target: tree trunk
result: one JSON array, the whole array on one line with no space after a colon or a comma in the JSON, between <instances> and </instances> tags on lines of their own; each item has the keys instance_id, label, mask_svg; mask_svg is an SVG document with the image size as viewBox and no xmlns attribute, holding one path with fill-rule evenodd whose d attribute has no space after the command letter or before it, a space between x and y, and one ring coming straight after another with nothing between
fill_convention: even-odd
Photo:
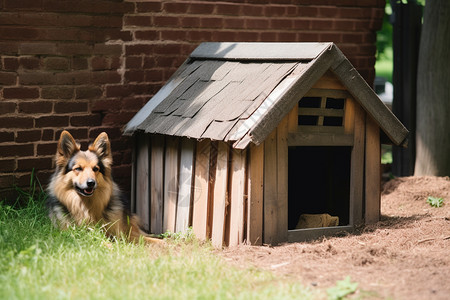
<instances>
[{"instance_id":1,"label":"tree trunk","mask_svg":"<svg viewBox=\"0 0 450 300\"><path fill-rule=\"evenodd\" d=\"M419 57L417 84L417 109L416 154L415 175L450 176L450 170L450 0L433 0L426 2L424 10L424 21L422 29Z\"/></svg>"}]
</instances>

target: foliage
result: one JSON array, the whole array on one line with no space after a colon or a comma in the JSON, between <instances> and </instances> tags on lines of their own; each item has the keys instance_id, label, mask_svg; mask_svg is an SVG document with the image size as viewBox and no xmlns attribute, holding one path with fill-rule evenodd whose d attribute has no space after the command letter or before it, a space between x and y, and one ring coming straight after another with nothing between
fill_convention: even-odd
<instances>
[{"instance_id":1,"label":"foliage","mask_svg":"<svg viewBox=\"0 0 450 300\"><path fill-rule=\"evenodd\" d=\"M351 280L350 276L347 276L344 280L338 281L337 280L336 286L327 289L328 299L331 300L336 300L343 299L347 296L355 292L357 292L356 291L358 287L358 283L354 282L351 282Z\"/></svg>"},{"instance_id":2,"label":"foliage","mask_svg":"<svg viewBox=\"0 0 450 300\"><path fill-rule=\"evenodd\" d=\"M429 206L436 207L441 207L443 204L444 200L445 199L436 197L430 196L427 199L427 203L431 205Z\"/></svg>"}]
</instances>

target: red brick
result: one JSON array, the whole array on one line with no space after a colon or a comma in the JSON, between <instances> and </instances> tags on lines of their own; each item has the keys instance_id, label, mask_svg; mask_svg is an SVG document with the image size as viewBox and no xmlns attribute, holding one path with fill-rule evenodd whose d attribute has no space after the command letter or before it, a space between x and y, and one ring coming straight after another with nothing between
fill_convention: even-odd
<instances>
[{"instance_id":1,"label":"red brick","mask_svg":"<svg viewBox=\"0 0 450 300\"><path fill-rule=\"evenodd\" d=\"M0 28L0 36L1 36L3 40L35 40L39 37L40 33L37 29L33 28L17 27L2 27L4 28Z\"/></svg>"},{"instance_id":2,"label":"red brick","mask_svg":"<svg viewBox=\"0 0 450 300\"><path fill-rule=\"evenodd\" d=\"M222 23L223 18L217 17L202 17L200 20L200 24L201 28L216 28L218 29L223 27L223 21Z\"/></svg>"},{"instance_id":3,"label":"red brick","mask_svg":"<svg viewBox=\"0 0 450 300\"><path fill-rule=\"evenodd\" d=\"M39 158L32 158L18 159L17 162L17 171L31 171L33 168L38 170L47 169L51 169L52 167L52 158L48 157L43 157Z\"/></svg>"},{"instance_id":4,"label":"red brick","mask_svg":"<svg viewBox=\"0 0 450 300\"><path fill-rule=\"evenodd\" d=\"M14 71L18 69L19 67L19 59L16 57L4 57L3 60L3 68L6 72L6 70L10 71Z\"/></svg>"},{"instance_id":5,"label":"red brick","mask_svg":"<svg viewBox=\"0 0 450 300\"><path fill-rule=\"evenodd\" d=\"M153 53L154 45L142 45L137 44L139 45L126 45L125 48L125 52L127 56L130 55L137 55L146 54L148 55Z\"/></svg>"},{"instance_id":6,"label":"red brick","mask_svg":"<svg viewBox=\"0 0 450 300\"><path fill-rule=\"evenodd\" d=\"M55 84L57 83L57 79L54 74L50 72L35 71L33 72L20 72L19 77L19 83L23 85L50 85Z\"/></svg>"},{"instance_id":7,"label":"red brick","mask_svg":"<svg viewBox=\"0 0 450 300\"><path fill-rule=\"evenodd\" d=\"M54 140L54 130L52 129L44 129L42 132L42 140L45 141L50 141Z\"/></svg>"},{"instance_id":8,"label":"red brick","mask_svg":"<svg viewBox=\"0 0 450 300\"><path fill-rule=\"evenodd\" d=\"M15 192L11 191L11 187L13 186L15 182L14 180L14 176L10 174L6 175L0 175L0 196L4 199L13 199L17 198L17 194Z\"/></svg>"},{"instance_id":9,"label":"red brick","mask_svg":"<svg viewBox=\"0 0 450 300\"><path fill-rule=\"evenodd\" d=\"M239 15L241 11L241 5L239 4L219 3L217 4L216 5L216 9L215 13L219 15L230 15L232 16Z\"/></svg>"},{"instance_id":10,"label":"red brick","mask_svg":"<svg viewBox=\"0 0 450 300\"><path fill-rule=\"evenodd\" d=\"M333 28L333 21L331 20L324 20L326 19L320 20L316 19L312 19L311 22L311 29L314 30L329 30Z\"/></svg>"},{"instance_id":11,"label":"red brick","mask_svg":"<svg viewBox=\"0 0 450 300\"><path fill-rule=\"evenodd\" d=\"M14 132L0 131L0 143L3 143L10 142L14 141Z\"/></svg>"},{"instance_id":12,"label":"red brick","mask_svg":"<svg viewBox=\"0 0 450 300\"><path fill-rule=\"evenodd\" d=\"M25 69L33 69L31 70L38 69L40 66L40 59L37 57L20 57L19 60L19 65Z\"/></svg>"},{"instance_id":13,"label":"red brick","mask_svg":"<svg viewBox=\"0 0 450 300\"><path fill-rule=\"evenodd\" d=\"M253 5L249 5L246 4L242 5L242 11L243 15L248 16L262 16L264 13L264 6L258 5L259 6Z\"/></svg>"},{"instance_id":14,"label":"red brick","mask_svg":"<svg viewBox=\"0 0 450 300\"><path fill-rule=\"evenodd\" d=\"M188 12L192 14L202 14L209 15L213 13L214 9L215 6L213 4L199 3L191 3L189 6Z\"/></svg>"},{"instance_id":15,"label":"red brick","mask_svg":"<svg viewBox=\"0 0 450 300\"><path fill-rule=\"evenodd\" d=\"M178 41L185 41L186 39L186 31L184 30L164 30L160 31L160 39L163 41L167 40Z\"/></svg>"},{"instance_id":16,"label":"red brick","mask_svg":"<svg viewBox=\"0 0 450 300\"><path fill-rule=\"evenodd\" d=\"M34 154L34 145L32 144L21 144L5 145L1 145L0 143L0 153L2 153L2 157L6 158L6 157L27 156L33 156Z\"/></svg>"},{"instance_id":17,"label":"red brick","mask_svg":"<svg viewBox=\"0 0 450 300\"><path fill-rule=\"evenodd\" d=\"M19 54L24 55L32 55L37 54L42 55L46 54L48 55L57 54L57 48L55 43L47 42L37 42L31 43L21 43L19 49Z\"/></svg>"},{"instance_id":18,"label":"red brick","mask_svg":"<svg viewBox=\"0 0 450 300\"><path fill-rule=\"evenodd\" d=\"M136 111L136 112L141 109L148 100L148 98L146 97L127 97L122 100L122 104L124 109L127 110Z\"/></svg>"},{"instance_id":19,"label":"red brick","mask_svg":"<svg viewBox=\"0 0 450 300\"><path fill-rule=\"evenodd\" d=\"M71 72L57 73L53 76L56 77L56 83L62 85L78 85L87 84L91 83L91 72L85 71L73 71L75 72Z\"/></svg>"},{"instance_id":20,"label":"red brick","mask_svg":"<svg viewBox=\"0 0 450 300\"><path fill-rule=\"evenodd\" d=\"M269 17L284 16L286 13L286 7L283 5L269 5L265 6L265 16Z\"/></svg>"},{"instance_id":21,"label":"red brick","mask_svg":"<svg viewBox=\"0 0 450 300\"><path fill-rule=\"evenodd\" d=\"M92 86L88 85L86 86L82 86L76 87L75 92L76 90L76 94L75 98L78 99L84 99L97 98L102 96L103 92L101 88L97 86Z\"/></svg>"},{"instance_id":22,"label":"red brick","mask_svg":"<svg viewBox=\"0 0 450 300\"><path fill-rule=\"evenodd\" d=\"M94 45L94 49L92 54L97 55L103 55L116 56L120 56L122 53L122 45L118 44L109 44L99 43Z\"/></svg>"},{"instance_id":23,"label":"red brick","mask_svg":"<svg viewBox=\"0 0 450 300\"><path fill-rule=\"evenodd\" d=\"M119 97L119 99L101 99L94 102L92 108L92 112L96 112L113 111L118 111L120 110L122 106L122 102ZM125 107L125 101L123 104L124 104Z\"/></svg>"},{"instance_id":24,"label":"red brick","mask_svg":"<svg viewBox=\"0 0 450 300\"><path fill-rule=\"evenodd\" d=\"M117 127L97 127L99 128L90 129L89 132L89 139L94 140L100 133L105 132L106 132L111 140L116 139L122 137L122 135L121 130ZM112 146L115 152L117 150L114 144Z\"/></svg>"},{"instance_id":25,"label":"red brick","mask_svg":"<svg viewBox=\"0 0 450 300\"><path fill-rule=\"evenodd\" d=\"M54 108L54 112L63 114L64 113L86 112L88 111L88 103L84 101L85 102L79 101L62 101L64 102L59 102L55 103Z\"/></svg>"},{"instance_id":26,"label":"red brick","mask_svg":"<svg viewBox=\"0 0 450 300\"><path fill-rule=\"evenodd\" d=\"M72 60L72 69L77 70L81 70L88 69L88 59L83 57L73 57Z\"/></svg>"},{"instance_id":27,"label":"red brick","mask_svg":"<svg viewBox=\"0 0 450 300\"><path fill-rule=\"evenodd\" d=\"M200 18L196 17L192 17L188 15L184 16L181 16L179 19L181 29L182 28L199 28L200 26ZM226 19L223 20L226 21Z\"/></svg>"},{"instance_id":28,"label":"red brick","mask_svg":"<svg viewBox=\"0 0 450 300\"><path fill-rule=\"evenodd\" d=\"M156 60L154 56L145 56L143 60L143 68L146 69L152 68L156 66L157 66L157 64ZM158 58L158 63L160 59L161 58Z\"/></svg>"},{"instance_id":29,"label":"red brick","mask_svg":"<svg viewBox=\"0 0 450 300\"><path fill-rule=\"evenodd\" d=\"M16 161L13 159L0 159L0 171L1 169L2 173L11 172L15 170L16 168Z\"/></svg>"},{"instance_id":30,"label":"red brick","mask_svg":"<svg viewBox=\"0 0 450 300\"><path fill-rule=\"evenodd\" d=\"M179 27L179 18L174 16L154 16L152 20L152 23L146 26L150 26L152 25L158 27L175 27L175 28Z\"/></svg>"},{"instance_id":31,"label":"red brick","mask_svg":"<svg viewBox=\"0 0 450 300\"><path fill-rule=\"evenodd\" d=\"M245 23L250 21L252 19L248 19L246 20L242 18L224 18L223 21L223 28L226 29L240 29L245 28Z\"/></svg>"},{"instance_id":32,"label":"red brick","mask_svg":"<svg viewBox=\"0 0 450 300\"><path fill-rule=\"evenodd\" d=\"M92 84L107 84L120 83L121 81L121 75L115 70L113 71L98 71L92 72L90 82Z\"/></svg>"},{"instance_id":33,"label":"red brick","mask_svg":"<svg viewBox=\"0 0 450 300\"><path fill-rule=\"evenodd\" d=\"M49 57L45 59L44 60L44 68L47 70L68 70L70 65L70 63L68 59L67 58L59 57Z\"/></svg>"},{"instance_id":34,"label":"red brick","mask_svg":"<svg viewBox=\"0 0 450 300\"><path fill-rule=\"evenodd\" d=\"M70 119L70 125L73 126L77 127L88 126L88 127L99 126L102 124L102 118L100 114L94 113L93 114L78 116L72 116Z\"/></svg>"},{"instance_id":35,"label":"red brick","mask_svg":"<svg viewBox=\"0 0 450 300\"><path fill-rule=\"evenodd\" d=\"M17 80L17 76L16 73L12 72L4 72L0 71L0 86L3 85L15 85Z\"/></svg>"},{"instance_id":36,"label":"red brick","mask_svg":"<svg viewBox=\"0 0 450 300\"><path fill-rule=\"evenodd\" d=\"M131 118L136 114L133 112L122 112L118 114L116 113L110 113L106 114L103 120L103 121L105 125L110 124L116 126L125 124L131 120Z\"/></svg>"},{"instance_id":37,"label":"red brick","mask_svg":"<svg viewBox=\"0 0 450 300\"><path fill-rule=\"evenodd\" d=\"M269 19L265 18L264 19L260 18L250 18L246 20L245 21L245 28L248 29L261 29L272 28L270 27L269 26ZM290 26L285 28L289 28L293 25L291 23ZM273 21L275 20L270 20Z\"/></svg>"},{"instance_id":38,"label":"red brick","mask_svg":"<svg viewBox=\"0 0 450 300\"><path fill-rule=\"evenodd\" d=\"M93 47L85 43L58 43L57 46L57 51L62 54L65 55L88 55L92 53L93 49Z\"/></svg>"},{"instance_id":39,"label":"red brick","mask_svg":"<svg viewBox=\"0 0 450 300\"><path fill-rule=\"evenodd\" d=\"M74 94L74 88L70 86L49 86L51 87L43 86L41 92L41 97L45 99L69 99L73 98Z\"/></svg>"},{"instance_id":40,"label":"red brick","mask_svg":"<svg viewBox=\"0 0 450 300\"><path fill-rule=\"evenodd\" d=\"M145 2L137 2L135 3L137 12L142 12L146 13L153 12L160 12L162 9L162 3L159 1L147 1Z\"/></svg>"},{"instance_id":41,"label":"red brick","mask_svg":"<svg viewBox=\"0 0 450 300\"><path fill-rule=\"evenodd\" d=\"M142 66L142 57L140 56L133 56L129 57L126 57L125 60L125 68L130 69L137 68L141 68Z\"/></svg>"},{"instance_id":42,"label":"red brick","mask_svg":"<svg viewBox=\"0 0 450 300\"><path fill-rule=\"evenodd\" d=\"M37 155L53 155L56 153L57 147L57 142L53 142L49 143L38 143L37 146Z\"/></svg>"},{"instance_id":43,"label":"red brick","mask_svg":"<svg viewBox=\"0 0 450 300\"><path fill-rule=\"evenodd\" d=\"M145 71L145 80L148 81L162 81L164 77L164 70L162 69L153 69Z\"/></svg>"},{"instance_id":44,"label":"red brick","mask_svg":"<svg viewBox=\"0 0 450 300\"><path fill-rule=\"evenodd\" d=\"M318 9L317 7L301 6L302 7L298 7L298 16L301 17L310 17L317 16L318 14Z\"/></svg>"},{"instance_id":45,"label":"red brick","mask_svg":"<svg viewBox=\"0 0 450 300\"><path fill-rule=\"evenodd\" d=\"M345 43L358 44L362 43L363 39L363 37L361 34L357 33L344 33L342 36L342 42Z\"/></svg>"},{"instance_id":46,"label":"red brick","mask_svg":"<svg viewBox=\"0 0 450 300\"><path fill-rule=\"evenodd\" d=\"M35 128L52 127L67 127L69 123L69 117L67 116L44 116L35 119Z\"/></svg>"},{"instance_id":47,"label":"red brick","mask_svg":"<svg viewBox=\"0 0 450 300\"><path fill-rule=\"evenodd\" d=\"M124 25L125 27L130 26L142 27L146 27L152 26L153 22L153 20L151 16L131 15L133 16L125 16L124 19Z\"/></svg>"},{"instance_id":48,"label":"red brick","mask_svg":"<svg viewBox=\"0 0 450 300\"><path fill-rule=\"evenodd\" d=\"M189 8L189 3L186 3L178 2L175 1L173 2L164 3L163 10L168 13L182 14L186 14Z\"/></svg>"},{"instance_id":49,"label":"red brick","mask_svg":"<svg viewBox=\"0 0 450 300\"><path fill-rule=\"evenodd\" d=\"M13 0L4 0L4 8L8 9L27 10L42 10L42 0L23 0L19 1Z\"/></svg>"},{"instance_id":50,"label":"red brick","mask_svg":"<svg viewBox=\"0 0 450 300\"><path fill-rule=\"evenodd\" d=\"M96 56L91 58L91 66L92 70L106 70L110 69L110 60L108 59L109 58Z\"/></svg>"},{"instance_id":51,"label":"red brick","mask_svg":"<svg viewBox=\"0 0 450 300\"><path fill-rule=\"evenodd\" d=\"M25 117L0 117L0 128L32 128L33 126L33 118Z\"/></svg>"},{"instance_id":52,"label":"red brick","mask_svg":"<svg viewBox=\"0 0 450 300\"><path fill-rule=\"evenodd\" d=\"M41 130L28 130L24 131L17 131L17 135L15 141L18 143L26 143L38 141L41 139L42 135Z\"/></svg>"},{"instance_id":53,"label":"red brick","mask_svg":"<svg viewBox=\"0 0 450 300\"><path fill-rule=\"evenodd\" d=\"M277 35L277 41L280 42L289 42L296 41L297 39L297 33L295 32L289 32L285 31L283 32L279 32Z\"/></svg>"},{"instance_id":54,"label":"red brick","mask_svg":"<svg viewBox=\"0 0 450 300\"><path fill-rule=\"evenodd\" d=\"M135 36L136 40L147 40L145 41L152 40L158 40L160 35L159 32L159 31L151 29L152 30L143 30L135 31Z\"/></svg>"},{"instance_id":55,"label":"red brick","mask_svg":"<svg viewBox=\"0 0 450 300\"><path fill-rule=\"evenodd\" d=\"M19 103L19 113L29 114L46 113L51 113L53 109L53 103L49 101L22 101L20 102Z\"/></svg>"},{"instance_id":56,"label":"red brick","mask_svg":"<svg viewBox=\"0 0 450 300\"><path fill-rule=\"evenodd\" d=\"M14 102L2 102L4 101L0 102L0 115L8 114L11 113L15 113L17 104Z\"/></svg>"},{"instance_id":57,"label":"red brick","mask_svg":"<svg viewBox=\"0 0 450 300\"><path fill-rule=\"evenodd\" d=\"M236 35L240 34L239 33L235 31L216 31L212 33L212 40L217 41L221 41L228 42L226 41L232 42L236 40Z\"/></svg>"},{"instance_id":58,"label":"red brick","mask_svg":"<svg viewBox=\"0 0 450 300\"><path fill-rule=\"evenodd\" d=\"M140 82L144 81L144 71L142 70L129 70L131 71L126 71L124 75L126 82Z\"/></svg>"},{"instance_id":59,"label":"red brick","mask_svg":"<svg viewBox=\"0 0 450 300\"><path fill-rule=\"evenodd\" d=\"M38 88L18 87L5 87L3 90L3 97L6 99L29 99L38 98L39 96L39 90Z\"/></svg>"}]
</instances>

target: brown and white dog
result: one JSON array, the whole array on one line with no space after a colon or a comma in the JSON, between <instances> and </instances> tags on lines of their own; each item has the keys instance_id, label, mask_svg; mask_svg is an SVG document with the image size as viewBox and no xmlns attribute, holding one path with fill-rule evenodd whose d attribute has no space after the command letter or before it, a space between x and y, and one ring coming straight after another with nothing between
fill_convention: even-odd
<instances>
[{"instance_id":1,"label":"brown and white dog","mask_svg":"<svg viewBox=\"0 0 450 300\"><path fill-rule=\"evenodd\" d=\"M150 237L140 229L138 217L128 212L122 199L120 190L113 180L111 174L112 157L110 141L106 133L101 133L89 147L87 151L81 151L80 146L68 131L63 131L59 140L55 159L56 169L52 176L47 190L49 195L47 202L50 217L55 226L65 229L72 224L79 225L93 225L100 224L105 230L107 235L111 237L125 237L130 241L137 242L142 237L146 243L159 243L163 240Z\"/></svg>"}]
</instances>

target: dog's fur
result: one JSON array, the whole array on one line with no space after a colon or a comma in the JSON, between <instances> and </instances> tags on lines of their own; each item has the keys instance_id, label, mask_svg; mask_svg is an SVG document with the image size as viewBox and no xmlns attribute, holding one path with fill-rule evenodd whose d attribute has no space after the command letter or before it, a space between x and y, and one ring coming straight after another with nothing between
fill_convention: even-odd
<instances>
[{"instance_id":1,"label":"dog's fur","mask_svg":"<svg viewBox=\"0 0 450 300\"><path fill-rule=\"evenodd\" d=\"M128 212L122 200L120 190L114 182L111 175L112 156L110 142L106 133L101 133L89 147L87 151L81 151L80 147L69 132L63 130L59 140L55 159L56 169L51 179L47 190L49 195L48 200L49 215L55 226L65 229L72 224L78 225L101 224L109 237L125 237L136 243L142 237L146 242L160 243L160 239L148 237L144 232L140 230L138 217Z\"/></svg>"}]
</instances>

